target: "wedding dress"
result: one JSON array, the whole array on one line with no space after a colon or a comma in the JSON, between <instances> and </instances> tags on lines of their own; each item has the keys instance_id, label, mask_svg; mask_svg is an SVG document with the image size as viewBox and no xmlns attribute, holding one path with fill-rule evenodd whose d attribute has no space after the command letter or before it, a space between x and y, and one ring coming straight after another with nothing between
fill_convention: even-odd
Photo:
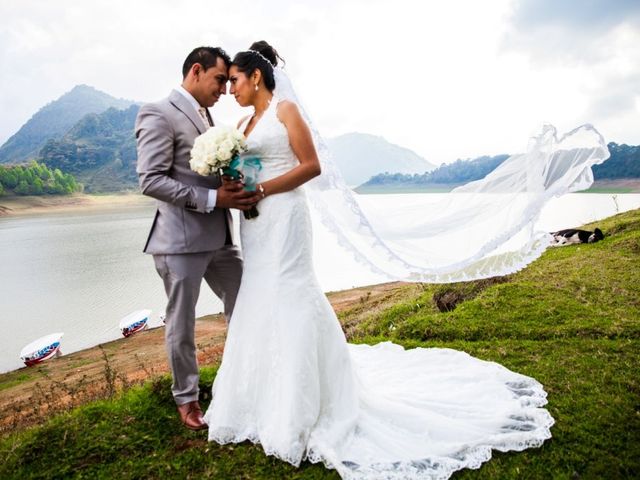
<instances>
[{"instance_id":1,"label":"wedding dress","mask_svg":"<svg viewBox=\"0 0 640 480\"><path fill-rule=\"evenodd\" d=\"M223 444L248 440L261 445L265 452L297 466L301 461L322 462L345 479L427 479L446 478L461 468L477 468L491 457L491 450L508 451L540 446L549 437L554 420L542 406L547 402L542 385L532 378L511 371L495 363L480 360L460 351L441 348L417 348L408 350L387 341L374 346L348 344L339 323L316 278L312 260L312 227L305 186L288 192L269 196L259 203L259 217L249 220L241 219L241 235L244 263L242 282L228 330L222 362L213 385L212 401L205 415L209 428L208 439ZM277 101L275 97L247 139L249 150L246 155L260 157L263 167L258 179L259 183L287 172L299 163L290 147L286 129L276 116Z\"/></svg>"}]
</instances>

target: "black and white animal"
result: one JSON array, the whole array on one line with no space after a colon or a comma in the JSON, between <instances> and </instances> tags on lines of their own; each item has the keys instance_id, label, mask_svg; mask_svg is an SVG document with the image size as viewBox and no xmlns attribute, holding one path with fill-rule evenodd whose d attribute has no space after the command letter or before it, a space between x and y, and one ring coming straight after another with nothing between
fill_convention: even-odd
<instances>
[{"instance_id":1,"label":"black and white animal","mask_svg":"<svg viewBox=\"0 0 640 480\"><path fill-rule=\"evenodd\" d=\"M589 231L577 229L566 229L550 233L554 238L554 246L560 246L572 244L589 243L594 243L604 238L603 232L596 227L594 231Z\"/></svg>"}]
</instances>

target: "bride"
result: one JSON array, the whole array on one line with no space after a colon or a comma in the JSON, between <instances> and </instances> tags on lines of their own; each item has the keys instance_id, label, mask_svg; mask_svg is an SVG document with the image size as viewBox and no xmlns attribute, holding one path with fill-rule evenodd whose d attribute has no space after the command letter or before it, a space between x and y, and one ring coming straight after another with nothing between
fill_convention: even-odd
<instances>
[{"instance_id":1,"label":"bride","mask_svg":"<svg viewBox=\"0 0 640 480\"><path fill-rule=\"evenodd\" d=\"M238 124L247 139L248 155L261 158L259 216L241 223L244 270L237 302L230 322L222 362L213 385L213 397L205 417L209 427L208 439L222 444L249 440L262 445L264 451L298 467L303 460L322 462L346 479L379 479L448 478L456 469L477 468L491 457L491 450L510 451L540 446L549 437L554 420L542 406L546 403L546 392L537 380L511 371L495 363L479 360L461 351L439 348L418 348L407 350L388 341L374 346L348 344L339 323L316 278L312 260L312 227L307 199L311 178L326 175L314 144L314 134L294 96L281 88L290 85L277 64L281 57L265 42L258 42L235 56L230 71L231 92L241 106L254 106L255 113Z\"/></svg>"}]
</instances>

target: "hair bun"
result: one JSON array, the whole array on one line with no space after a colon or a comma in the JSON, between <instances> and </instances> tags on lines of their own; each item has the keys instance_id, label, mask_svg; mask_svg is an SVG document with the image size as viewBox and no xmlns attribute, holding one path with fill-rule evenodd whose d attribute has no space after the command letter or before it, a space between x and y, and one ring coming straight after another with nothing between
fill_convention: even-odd
<instances>
[{"instance_id":1,"label":"hair bun","mask_svg":"<svg viewBox=\"0 0 640 480\"><path fill-rule=\"evenodd\" d=\"M278 59L284 64L284 60L280 57L275 49L269 44L263 40L261 41L257 41L252 44L248 49L257 51L265 57L274 67L278 65Z\"/></svg>"}]
</instances>

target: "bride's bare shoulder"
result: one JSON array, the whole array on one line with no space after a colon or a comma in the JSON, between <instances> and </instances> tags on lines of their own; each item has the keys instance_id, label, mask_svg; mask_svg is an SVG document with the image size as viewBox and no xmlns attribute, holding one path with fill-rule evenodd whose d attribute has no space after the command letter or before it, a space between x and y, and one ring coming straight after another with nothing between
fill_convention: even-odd
<instances>
[{"instance_id":1,"label":"bride's bare shoulder","mask_svg":"<svg viewBox=\"0 0 640 480\"><path fill-rule=\"evenodd\" d=\"M300 112L298 108L297 104L289 100L280 100L277 105L277 116L283 123L287 123L288 120L292 120L294 119L301 118Z\"/></svg>"}]
</instances>

